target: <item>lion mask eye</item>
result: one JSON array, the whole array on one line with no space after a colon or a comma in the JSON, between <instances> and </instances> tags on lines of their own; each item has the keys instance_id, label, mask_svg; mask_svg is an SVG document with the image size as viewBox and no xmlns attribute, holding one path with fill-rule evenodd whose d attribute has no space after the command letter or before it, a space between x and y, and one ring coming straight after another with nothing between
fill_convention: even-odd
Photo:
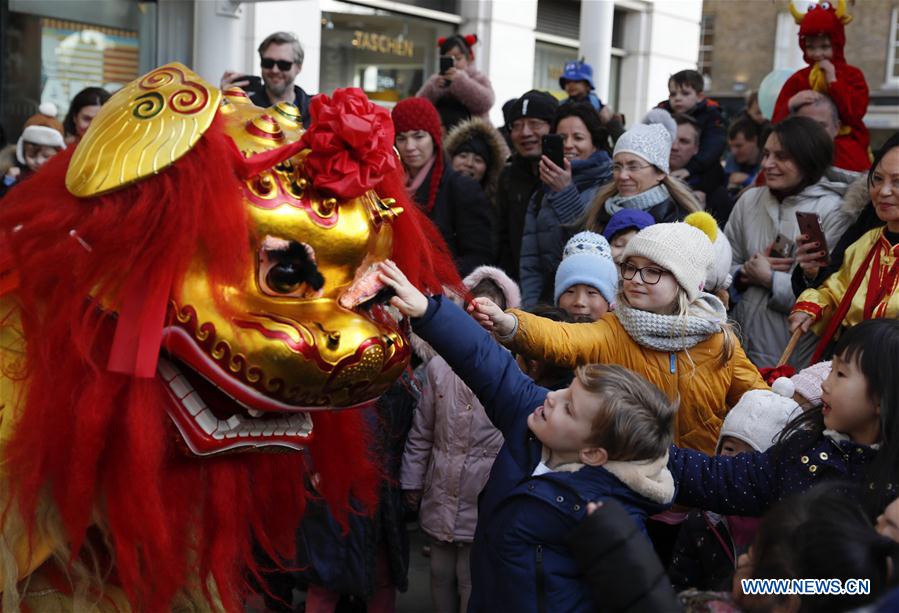
<instances>
[{"instance_id":1,"label":"lion mask eye","mask_svg":"<svg viewBox=\"0 0 899 613\"><path fill-rule=\"evenodd\" d=\"M308 244L272 237L266 237L259 251L258 274L258 281L261 291L270 296L311 298L320 296L325 280L317 268L314 251Z\"/></svg>"}]
</instances>

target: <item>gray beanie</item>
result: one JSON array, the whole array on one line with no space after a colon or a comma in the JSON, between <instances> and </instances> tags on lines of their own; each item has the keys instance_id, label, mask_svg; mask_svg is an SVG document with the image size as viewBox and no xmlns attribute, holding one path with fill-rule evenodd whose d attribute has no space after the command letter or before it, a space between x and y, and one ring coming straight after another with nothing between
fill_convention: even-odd
<instances>
[{"instance_id":1,"label":"gray beanie","mask_svg":"<svg viewBox=\"0 0 899 613\"><path fill-rule=\"evenodd\" d=\"M642 123L636 125L621 135L614 148L613 156L622 153L630 153L639 157L653 165L666 174L670 172L669 160L673 139L670 123L675 125L670 115L664 109L653 109L644 119Z\"/></svg>"}]
</instances>

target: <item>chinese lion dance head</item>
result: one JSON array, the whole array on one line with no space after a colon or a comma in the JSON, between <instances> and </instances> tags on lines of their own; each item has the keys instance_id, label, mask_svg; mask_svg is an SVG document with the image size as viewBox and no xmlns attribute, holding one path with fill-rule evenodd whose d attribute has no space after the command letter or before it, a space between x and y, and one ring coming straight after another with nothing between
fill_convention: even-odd
<instances>
[{"instance_id":1,"label":"chinese lion dance head","mask_svg":"<svg viewBox=\"0 0 899 613\"><path fill-rule=\"evenodd\" d=\"M272 559L291 559L295 533L308 495L321 495L344 520L351 498L372 507L380 475L360 410L384 392L407 366L410 356L407 325L385 305L376 263L393 257L421 289L434 292L459 280L439 235L406 197L388 113L351 88L312 99L312 124L304 132L297 109L287 103L260 110L239 89L220 92L178 63L162 66L119 91L104 107L79 145L58 155L33 178L16 187L0 205L0 418L0 451L3 457L3 559L17 562L2 566L3 609L46 606L46 594L89 607L161 611L184 605L240 610L248 578L260 571L253 555L253 542ZM304 476L315 473L316 493L309 494Z\"/></svg>"}]
</instances>

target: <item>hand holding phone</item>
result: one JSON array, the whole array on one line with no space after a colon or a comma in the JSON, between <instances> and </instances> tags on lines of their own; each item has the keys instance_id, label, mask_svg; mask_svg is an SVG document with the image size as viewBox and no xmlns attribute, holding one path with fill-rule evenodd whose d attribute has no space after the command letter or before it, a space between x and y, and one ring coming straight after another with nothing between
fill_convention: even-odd
<instances>
[{"instance_id":1,"label":"hand holding phone","mask_svg":"<svg viewBox=\"0 0 899 613\"><path fill-rule=\"evenodd\" d=\"M449 69L454 67L454 58L447 56L442 56L439 58L440 66L440 70L439 74L444 76Z\"/></svg>"},{"instance_id":2,"label":"hand holding phone","mask_svg":"<svg viewBox=\"0 0 899 613\"><path fill-rule=\"evenodd\" d=\"M824 252L825 256L819 263L824 266L828 260L827 255L829 251L824 233L822 229L818 215L814 213L797 211L796 216L800 233L806 237L805 243L816 243L820 246L815 250Z\"/></svg>"},{"instance_id":3,"label":"hand holding phone","mask_svg":"<svg viewBox=\"0 0 899 613\"><path fill-rule=\"evenodd\" d=\"M547 134L542 136L541 144L542 146L542 154L546 156L558 167L564 169L564 141L562 136L558 134Z\"/></svg>"},{"instance_id":4,"label":"hand holding phone","mask_svg":"<svg viewBox=\"0 0 899 613\"><path fill-rule=\"evenodd\" d=\"M790 258L792 255L793 241L782 234L779 233L775 239L769 252L772 257L779 258Z\"/></svg>"}]
</instances>

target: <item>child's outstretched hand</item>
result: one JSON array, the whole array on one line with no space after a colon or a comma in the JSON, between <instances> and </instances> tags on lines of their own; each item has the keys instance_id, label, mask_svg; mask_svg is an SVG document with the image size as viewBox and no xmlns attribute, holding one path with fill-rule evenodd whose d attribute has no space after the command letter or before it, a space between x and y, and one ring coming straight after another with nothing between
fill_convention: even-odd
<instances>
[{"instance_id":1,"label":"child's outstretched hand","mask_svg":"<svg viewBox=\"0 0 899 613\"><path fill-rule=\"evenodd\" d=\"M500 336L507 336L513 332L517 323L514 316L506 313L497 305L489 299L484 297L479 297L472 300L468 308L469 313L486 330L494 332Z\"/></svg>"},{"instance_id":2,"label":"child's outstretched hand","mask_svg":"<svg viewBox=\"0 0 899 613\"><path fill-rule=\"evenodd\" d=\"M399 309L404 315L415 318L423 316L427 309L428 303L427 299L407 278L394 262L387 260L380 263L380 271L379 276L381 280L395 291L396 295L390 299L390 304Z\"/></svg>"}]
</instances>

